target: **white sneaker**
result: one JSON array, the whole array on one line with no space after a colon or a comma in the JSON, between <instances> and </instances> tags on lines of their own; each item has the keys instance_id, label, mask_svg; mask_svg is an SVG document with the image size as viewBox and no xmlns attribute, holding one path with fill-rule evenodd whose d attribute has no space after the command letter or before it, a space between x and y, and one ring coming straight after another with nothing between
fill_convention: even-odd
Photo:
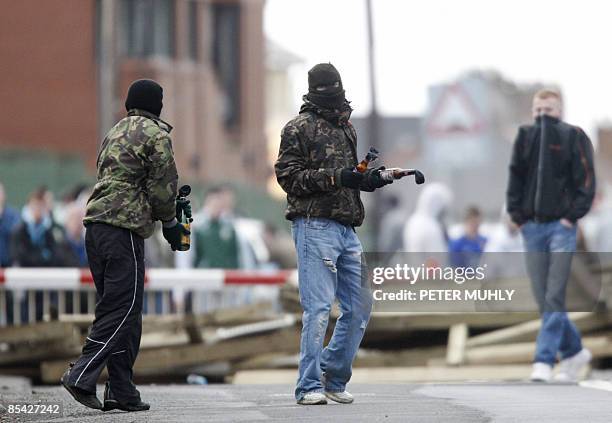
<instances>
[{"instance_id":1,"label":"white sneaker","mask_svg":"<svg viewBox=\"0 0 612 423\"><path fill-rule=\"evenodd\" d=\"M325 395L319 392L307 392L303 398L297 401L297 404L304 405L320 405L327 404L327 400Z\"/></svg>"},{"instance_id":2,"label":"white sneaker","mask_svg":"<svg viewBox=\"0 0 612 423\"><path fill-rule=\"evenodd\" d=\"M573 356L560 361L559 370L554 379L557 381L566 382L577 382L582 368L590 362L592 358L591 352L588 349L584 348L582 350Z\"/></svg>"},{"instance_id":3,"label":"white sneaker","mask_svg":"<svg viewBox=\"0 0 612 423\"><path fill-rule=\"evenodd\" d=\"M340 403L347 404L352 403L354 400L354 396L347 391L339 392L331 392L325 391L324 393L326 397L333 401Z\"/></svg>"},{"instance_id":4,"label":"white sneaker","mask_svg":"<svg viewBox=\"0 0 612 423\"><path fill-rule=\"evenodd\" d=\"M552 366L546 363L540 362L533 363L532 372L530 378L531 381L540 382L549 382L552 377Z\"/></svg>"}]
</instances>

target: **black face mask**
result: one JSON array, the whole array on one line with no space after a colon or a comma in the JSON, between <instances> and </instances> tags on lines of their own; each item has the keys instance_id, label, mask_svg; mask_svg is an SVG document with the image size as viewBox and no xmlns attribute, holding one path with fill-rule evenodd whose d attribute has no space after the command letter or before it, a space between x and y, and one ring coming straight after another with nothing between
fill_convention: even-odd
<instances>
[{"instance_id":1,"label":"black face mask","mask_svg":"<svg viewBox=\"0 0 612 423\"><path fill-rule=\"evenodd\" d=\"M559 123L560 119L544 114L540 115L535 118L535 121L537 125L541 125L543 121L545 125L548 124L554 124Z\"/></svg>"},{"instance_id":2,"label":"black face mask","mask_svg":"<svg viewBox=\"0 0 612 423\"><path fill-rule=\"evenodd\" d=\"M330 63L322 63L314 66L308 73L308 78L309 90L306 96L309 101L323 108L331 110L340 110L346 102L345 93L340 75L336 68Z\"/></svg>"},{"instance_id":3,"label":"black face mask","mask_svg":"<svg viewBox=\"0 0 612 423\"><path fill-rule=\"evenodd\" d=\"M152 80L142 79L133 82L129 88L125 104L126 110L138 109L146 111L154 115L159 117L163 106L163 89L158 83Z\"/></svg>"}]
</instances>

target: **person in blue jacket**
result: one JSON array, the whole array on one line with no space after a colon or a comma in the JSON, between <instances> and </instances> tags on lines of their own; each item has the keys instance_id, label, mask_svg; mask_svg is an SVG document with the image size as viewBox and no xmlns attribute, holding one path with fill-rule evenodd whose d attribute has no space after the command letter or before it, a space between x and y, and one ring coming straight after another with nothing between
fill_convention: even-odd
<instances>
[{"instance_id":1,"label":"person in blue jacket","mask_svg":"<svg viewBox=\"0 0 612 423\"><path fill-rule=\"evenodd\" d=\"M480 210L476 206L472 206L467 209L464 220L464 233L460 238L449 240L449 252L451 265L455 267L473 267L478 266L479 261L484 249L487 239L479 233L480 226L482 218Z\"/></svg>"}]
</instances>

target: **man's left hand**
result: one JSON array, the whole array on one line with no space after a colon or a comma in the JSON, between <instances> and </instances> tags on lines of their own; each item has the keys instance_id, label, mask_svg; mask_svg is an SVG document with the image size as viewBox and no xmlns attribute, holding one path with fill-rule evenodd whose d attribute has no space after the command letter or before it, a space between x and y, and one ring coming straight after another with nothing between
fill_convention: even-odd
<instances>
[{"instance_id":1,"label":"man's left hand","mask_svg":"<svg viewBox=\"0 0 612 423\"><path fill-rule=\"evenodd\" d=\"M163 236L170 245L172 250L175 251L180 248L183 235L189 235L191 232L182 224L177 222L175 225L168 227L163 227L162 232Z\"/></svg>"},{"instance_id":2,"label":"man's left hand","mask_svg":"<svg viewBox=\"0 0 612 423\"><path fill-rule=\"evenodd\" d=\"M393 182L394 181L387 181L381 177L381 171L386 169L385 166L380 166L369 171L366 176L368 184L374 188L378 189L384 186Z\"/></svg>"},{"instance_id":3,"label":"man's left hand","mask_svg":"<svg viewBox=\"0 0 612 423\"><path fill-rule=\"evenodd\" d=\"M561 218L560 221L561 224L566 227L570 229L572 229L575 225L573 222L568 219L564 218Z\"/></svg>"}]
</instances>

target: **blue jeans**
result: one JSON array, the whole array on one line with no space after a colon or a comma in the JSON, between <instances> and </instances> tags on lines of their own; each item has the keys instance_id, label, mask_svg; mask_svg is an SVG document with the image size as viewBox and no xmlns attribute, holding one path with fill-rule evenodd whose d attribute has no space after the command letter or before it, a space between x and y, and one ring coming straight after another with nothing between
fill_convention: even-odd
<instances>
[{"instance_id":1,"label":"blue jeans","mask_svg":"<svg viewBox=\"0 0 612 423\"><path fill-rule=\"evenodd\" d=\"M303 313L300 351L299 374L295 395L298 401L308 392L343 392L352 374L352 364L364 334L372 309L372 298L367 282L362 287L361 272L361 244L353 228L329 219L319 218L298 218L293 221L292 232L298 256L299 292ZM336 323L332 337L327 347L323 347L330 311L335 298L338 298L341 314ZM320 379L325 372L325 387Z\"/></svg>"},{"instance_id":2,"label":"blue jeans","mask_svg":"<svg viewBox=\"0 0 612 423\"><path fill-rule=\"evenodd\" d=\"M565 311L565 294L571 268L572 255L576 247L576 227L569 228L556 221L541 223L530 221L521 226L521 231L524 238L527 251L526 258L527 268L532 284L532 289L542 317L542 325L537 338L535 357L534 361L554 365L558 352L563 360L578 353L582 348L580 334L574 324L569 320Z\"/></svg>"}]
</instances>

